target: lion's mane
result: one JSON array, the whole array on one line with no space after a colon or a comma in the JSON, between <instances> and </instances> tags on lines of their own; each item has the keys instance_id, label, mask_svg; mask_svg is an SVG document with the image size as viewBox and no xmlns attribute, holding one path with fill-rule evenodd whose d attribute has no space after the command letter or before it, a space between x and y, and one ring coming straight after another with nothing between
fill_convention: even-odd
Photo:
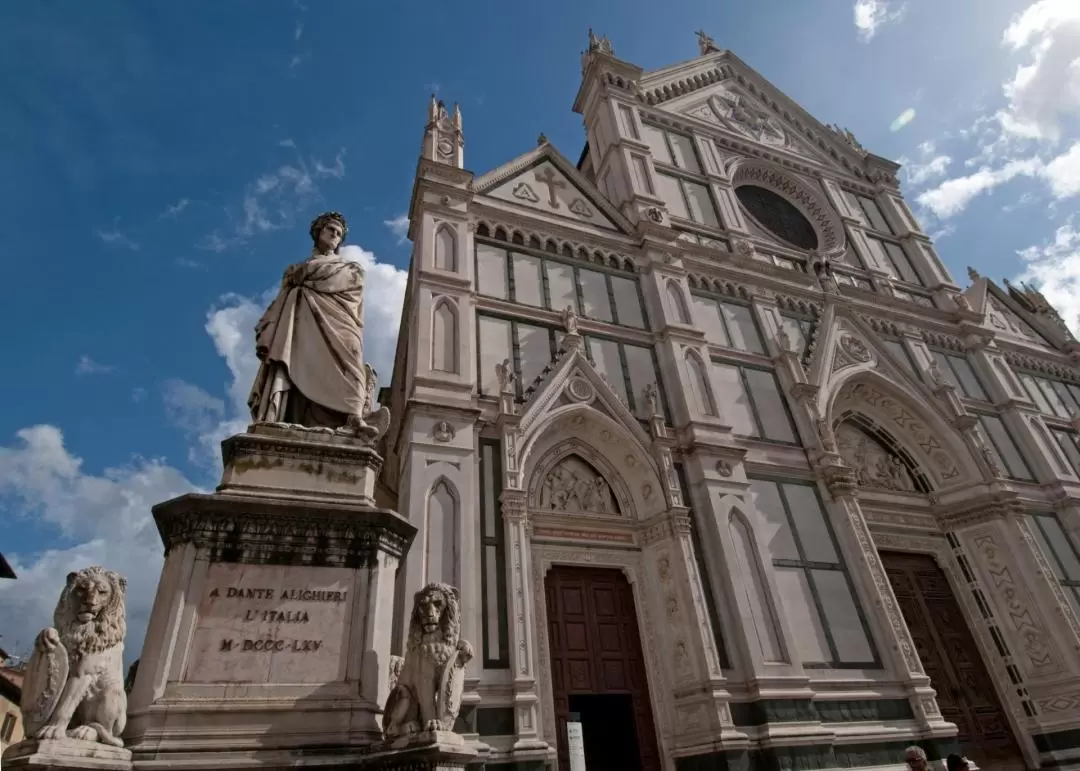
<instances>
[{"instance_id":1,"label":"lion's mane","mask_svg":"<svg viewBox=\"0 0 1080 771\"><path fill-rule=\"evenodd\" d=\"M67 583L62 591L54 615L54 625L70 655L78 657L107 650L123 642L126 632L125 603L126 579L114 572L95 565L70 574ZM72 588L82 579L108 582L111 592L108 604L90 621L83 623L77 617L80 609Z\"/></svg>"},{"instance_id":2,"label":"lion's mane","mask_svg":"<svg viewBox=\"0 0 1080 771\"><path fill-rule=\"evenodd\" d=\"M430 583L417 592L414 598L414 607L410 622L407 650L426 654L440 663L445 663L456 650L460 635L460 616L458 592L453 586L441 583ZM441 593L446 600L439 622L439 632L436 640L424 640L421 599L435 593Z\"/></svg>"}]
</instances>

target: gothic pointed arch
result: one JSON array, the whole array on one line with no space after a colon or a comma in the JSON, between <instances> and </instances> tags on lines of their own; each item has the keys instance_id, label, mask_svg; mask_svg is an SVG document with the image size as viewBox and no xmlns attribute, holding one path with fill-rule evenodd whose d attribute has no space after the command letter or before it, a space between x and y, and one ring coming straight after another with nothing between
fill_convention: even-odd
<instances>
[{"instance_id":1,"label":"gothic pointed arch","mask_svg":"<svg viewBox=\"0 0 1080 771\"><path fill-rule=\"evenodd\" d=\"M432 311L431 354L431 370L453 373L458 373L458 320L457 307L450 299L443 297L436 301Z\"/></svg>"},{"instance_id":2,"label":"gothic pointed arch","mask_svg":"<svg viewBox=\"0 0 1080 771\"><path fill-rule=\"evenodd\" d=\"M751 615L759 654L764 662L781 662L786 660L780 634L775 608L764 572L757 543L751 523L739 508L733 508L729 516L728 527L734 550L734 558L738 568L737 573L742 579L742 589L747 608Z\"/></svg>"},{"instance_id":3,"label":"gothic pointed arch","mask_svg":"<svg viewBox=\"0 0 1080 771\"><path fill-rule=\"evenodd\" d=\"M446 476L440 476L429 490L425 511L423 527L423 583L441 582L459 586L460 572L460 541L459 536L460 496L454 484Z\"/></svg>"},{"instance_id":4,"label":"gothic pointed arch","mask_svg":"<svg viewBox=\"0 0 1080 771\"><path fill-rule=\"evenodd\" d=\"M679 323L684 324L691 324L691 318L689 309L684 294L674 279L667 280L665 289L674 319Z\"/></svg>"},{"instance_id":5,"label":"gothic pointed arch","mask_svg":"<svg viewBox=\"0 0 1080 771\"><path fill-rule=\"evenodd\" d=\"M442 223L436 228L434 242L434 268L449 272L456 272L458 263L457 256L457 236L452 227L446 223Z\"/></svg>"},{"instance_id":6,"label":"gothic pointed arch","mask_svg":"<svg viewBox=\"0 0 1080 771\"><path fill-rule=\"evenodd\" d=\"M717 410L708 375L709 370L695 350L688 348L685 353L684 358L693 408L701 414L709 416L716 416Z\"/></svg>"},{"instance_id":7,"label":"gothic pointed arch","mask_svg":"<svg viewBox=\"0 0 1080 771\"><path fill-rule=\"evenodd\" d=\"M830 384L830 388L825 396L829 401L823 412L837 440L836 431L846 421L875 442L894 465L891 458L898 459L904 470L895 467L895 473L901 479L905 473L912 476L913 492L927 492L949 488L982 478L979 467L966 443L934 401L921 398L895 379L886 377L876 370L861 370Z\"/></svg>"},{"instance_id":8,"label":"gothic pointed arch","mask_svg":"<svg viewBox=\"0 0 1080 771\"><path fill-rule=\"evenodd\" d=\"M913 455L884 428L862 413L854 412L843 416L834 430L839 452L849 467L855 470L859 487L897 492L930 494L933 486Z\"/></svg>"},{"instance_id":9,"label":"gothic pointed arch","mask_svg":"<svg viewBox=\"0 0 1080 771\"><path fill-rule=\"evenodd\" d=\"M615 516L644 519L667 510L665 490L655 463L645 448L609 417L587 406L577 405L557 411L544 423L536 437L523 448L521 461L528 505L532 511L578 515Z\"/></svg>"}]
</instances>

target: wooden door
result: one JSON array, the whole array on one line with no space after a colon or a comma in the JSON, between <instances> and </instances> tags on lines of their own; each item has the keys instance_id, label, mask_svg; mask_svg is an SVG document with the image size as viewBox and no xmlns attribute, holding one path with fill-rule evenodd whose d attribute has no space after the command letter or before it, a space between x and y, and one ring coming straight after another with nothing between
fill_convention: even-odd
<instances>
[{"instance_id":1,"label":"wooden door","mask_svg":"<svg viewBox=\"0 0 1080 771\"><path fill-rule=\"evenodd\" d=\"M626 726L626 734L613 740L625 742L636 738L641 771L659 771L662 767L656 740L632 588L621 571L612 569L579 568L556 566L549 571L545 580L554 706L557 726L559 768L568 771L566 727L570 696L576 694L629 694L632 703L633 725Z\"/></svg>"},{"instance_id":2,"label":"wooden door","mask_svg":"<svg viewBox=\"0 0 1080 771\"><path fill-rule=\"evenodd\" d=\"M964 751L975 763L984 768L995 768L994 763L1022 762L1022 756L981 655L944 573L930 555L882 552L881 557L919 656L937 694L937 701L943 717L958 726L958 739Z\"/></svg>"}]
</instances>

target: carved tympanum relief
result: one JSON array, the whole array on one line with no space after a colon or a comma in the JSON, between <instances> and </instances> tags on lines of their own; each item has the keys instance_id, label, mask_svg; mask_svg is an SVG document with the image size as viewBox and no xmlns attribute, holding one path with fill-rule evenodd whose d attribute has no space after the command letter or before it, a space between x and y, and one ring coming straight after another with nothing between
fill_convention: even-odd
<instances>
[{"instance_id":1,"label":"carved tympanum relief","mask_svg":"<svg viewBox=\"0 0 1080 771\"><path fill-rule=\"evenodd\" d=\"M539 507L543 511L564 513L607 514L616 514L620 513L609 485L605 479L586 462L577 456L571 455L555 466L544 479L540 495Z\"/></svg>"},{"instance_id":2,"label":"carved tympanum relief","mask_svg":"<svg viewBox=\"0 0 1080 771\"><path fill-rule=\"evenodd\" d=\"M851 423L843 423L836 429L835 434L840 455L851 468L855 470L857 480L860 487L905 492L917 492L917 487L911 473L902 459L864 431Z\"/></svg>"}]
</instances>

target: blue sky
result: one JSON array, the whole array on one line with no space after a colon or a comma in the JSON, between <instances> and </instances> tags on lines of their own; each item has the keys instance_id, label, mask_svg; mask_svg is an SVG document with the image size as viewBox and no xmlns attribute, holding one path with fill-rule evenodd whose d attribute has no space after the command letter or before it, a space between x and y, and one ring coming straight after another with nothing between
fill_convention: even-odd
<instances>
[{"instance_id":1,"label":"blue sky","mask_svg":"<svg viewBox=\"0 0 1080 771\"><path fill-rule=\"evenodd\" d=\"M571 112L588 26L610 37L618 55L649 70L696 56L695 29L703 28L824 122L846 126L874 153L908 162L905 191L961 285L969 263L994 278L1034 275L1075 320L1080 259L1080 126L1080 5L1071 0L773 0L563 1L540 4L251 0L127 3L100 1L0 4L0 254L9 286L0 313L7 362L0 392L0 546L21 577L0 587L0 647L21 651L47 621L66 571L84 564L103 563L129 575L130 646L137 650L162 559L148 507L164 498L216 483L217 441L244 425L243 404L253 371L252 326L284 266L308 254L307 224L318 211L337 208L350 219L349 241L370 272L366 346L388 374L410 247L397 224L407 207L430 92L463 105L467 167L479 174L533 147L540 131L573 160L584 144L580 117Z\"/></svg>"}]
</instances>

